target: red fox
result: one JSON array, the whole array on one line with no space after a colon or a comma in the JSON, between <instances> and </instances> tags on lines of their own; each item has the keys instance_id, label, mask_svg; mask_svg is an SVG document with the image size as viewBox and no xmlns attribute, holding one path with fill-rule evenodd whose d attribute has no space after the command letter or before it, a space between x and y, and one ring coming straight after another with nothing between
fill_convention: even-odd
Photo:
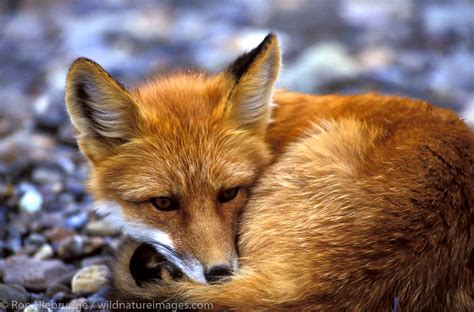
<instances>
[{"instance_id":1,"label":"red fox","mask_svg":"<svg viewBox=\"0 0 474 312\"><path fill-rule=\"evenodd\" d=\"M91 170L88 186L102 212L115 219L133 239L119 250L112 277L110 296L119 300L201 302L213 303L216 310L322 310L388 311L393 303L399 311L474 311L474 219L473 197L474 133L452 112L415 99L371 94L348 96L317 96L272 90L280 70L281 58L277 37L271 33L253 50L241 56L225 71L211 76L201 73L172 75L149 82L132 91L126 90L93 61L81 58L73 63L67 77L66 102L69 114L78 134L78 145L89 161Z\"/></svg>"}]
</instances>

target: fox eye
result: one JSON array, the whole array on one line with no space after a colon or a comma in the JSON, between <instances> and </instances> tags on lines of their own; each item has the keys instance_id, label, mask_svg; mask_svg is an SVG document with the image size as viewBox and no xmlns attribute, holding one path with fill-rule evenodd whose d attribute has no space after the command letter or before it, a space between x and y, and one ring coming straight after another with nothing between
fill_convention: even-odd
<instances>
[{"instance_id":1,"label":"fox eye","mask_svg":"<svg viewBox=\"0 0 474 312\"><path fill-rule=\"evenodd\" d=\"M218 198L217 198L220 203L225 203L230 201L234 199L237 195L240 189L240 187L234 187L222 191L219 193Z\"/></svg>"},{"instance_id":2,"label":"fox eye","mask_svg":"<svg viewBox=\"0 0 474 312\"><path fill-rule=\"evenodd\" d=\"M179 208L179 202L169 197L159 196L161 197L155 197L150 200L151 204L157 209L161 211L170 211L175 210Z\"/></svg>"}]
</instances>

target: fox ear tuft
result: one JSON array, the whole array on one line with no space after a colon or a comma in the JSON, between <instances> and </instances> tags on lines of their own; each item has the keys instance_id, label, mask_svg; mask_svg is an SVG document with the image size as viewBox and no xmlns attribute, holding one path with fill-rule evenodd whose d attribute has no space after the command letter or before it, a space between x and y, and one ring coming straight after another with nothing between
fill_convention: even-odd
<instances>
[{"instance_id":1,"label":"fox ear tuft","mask_svg":"<svg viewBox=\"0 0 474 312\"><path fill-rule=\"evenodd\" d=\"M227 71L231 76L234 82L234 86L230 95L229 102L231 111L242 127L254 129L258 131L264 131L270 119L271 109L271 101L274 85L279 73L281 64L281 54L276 34L270 33L265 38L257 47L237 58L230 66Z\"/></svg>"},{"instance_id":2,"label":"fox ear tuft","mask_svg":"<svg viewBox=\"0 0 474 312\"><path fill-rule=\"evenodd\" d=\"M137 108L135 103L131 94L126 90L101 67L96 63L91 60L84 58L78 58L71 66L67 75L66 90L66 104L68 113L74 126L78 132L78 141L82 150L96 150L102 147L108 147L122 143L130 139L137 122ZM90 158L95 158L89 153L85 154Z\"/></svg>"}]
</instances>

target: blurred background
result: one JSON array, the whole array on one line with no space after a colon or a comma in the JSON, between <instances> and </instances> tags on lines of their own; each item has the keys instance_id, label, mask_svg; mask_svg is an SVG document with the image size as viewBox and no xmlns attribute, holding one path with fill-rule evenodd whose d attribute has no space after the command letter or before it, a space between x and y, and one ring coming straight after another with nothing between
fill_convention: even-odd
<instances>
[{"instance_id":1,"label":"blurred background","mask_svg":"<svg viewBox=\"0 0 474 312\"><path fill-rule=\"evenodd\" d=\"M126 86L131 87L148 76L172 72L177 69L205 69L213 73L222 69L239 54L257 45L270 30L279 34L284 55L284 68L279 81L279 87L314 93L353 93L371 91L417 97L457 111L474 126L474 2L467 0L438 1L434 0L276 0L136 1L114 0L94 1L26 0L22 1L2 0L0 4L0 283L0 298L28 302L39 300L61 303L82 303L98 300L110 253L117 245L117 227L97 218L90 210L91 201L84 191L83 182L87 174L85 163L74 142L74 134L64 110L64 87L67 68L76 57L84 56L95 60Z\"/></svg>"}]
</instances>

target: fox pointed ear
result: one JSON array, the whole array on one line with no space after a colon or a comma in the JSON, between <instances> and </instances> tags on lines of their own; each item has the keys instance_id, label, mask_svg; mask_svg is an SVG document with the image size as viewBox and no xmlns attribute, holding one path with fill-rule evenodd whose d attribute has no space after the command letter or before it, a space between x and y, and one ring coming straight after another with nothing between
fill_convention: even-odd
<instances>
[{"instance_id":1,"label":"fox pointed ear","mask_svg":"<svg viewBox=\"0 0 474 312\"><path fill-rule=\"evenodd\" d=\"M66 88L66 102L67 110L72 122L78 133L78 142L81 149L91 161L95 161L107 154L110 148L123 143L131 138L138 121L138 110L131 94L114 79L101 67L91 60L84 58L78 58L71 66L67 75Z\"/></svg>"},{"instance_id":2,"label":"fox pointed ear","mask_svg":"<svg viewBox=\"0 0 474 312\"><path fill-rule=\"evenodd\" d=\"M229 98L230 111L242 127L253 129L259 132L264 131L269 122L271 113L271 103L274 85L279 73L281 64L281 54L276 34L270 33L265 38L258 46L249 52L242 55L230 65L227 71L231 76L235 83Z\"/></svg>"}]
</instances>

